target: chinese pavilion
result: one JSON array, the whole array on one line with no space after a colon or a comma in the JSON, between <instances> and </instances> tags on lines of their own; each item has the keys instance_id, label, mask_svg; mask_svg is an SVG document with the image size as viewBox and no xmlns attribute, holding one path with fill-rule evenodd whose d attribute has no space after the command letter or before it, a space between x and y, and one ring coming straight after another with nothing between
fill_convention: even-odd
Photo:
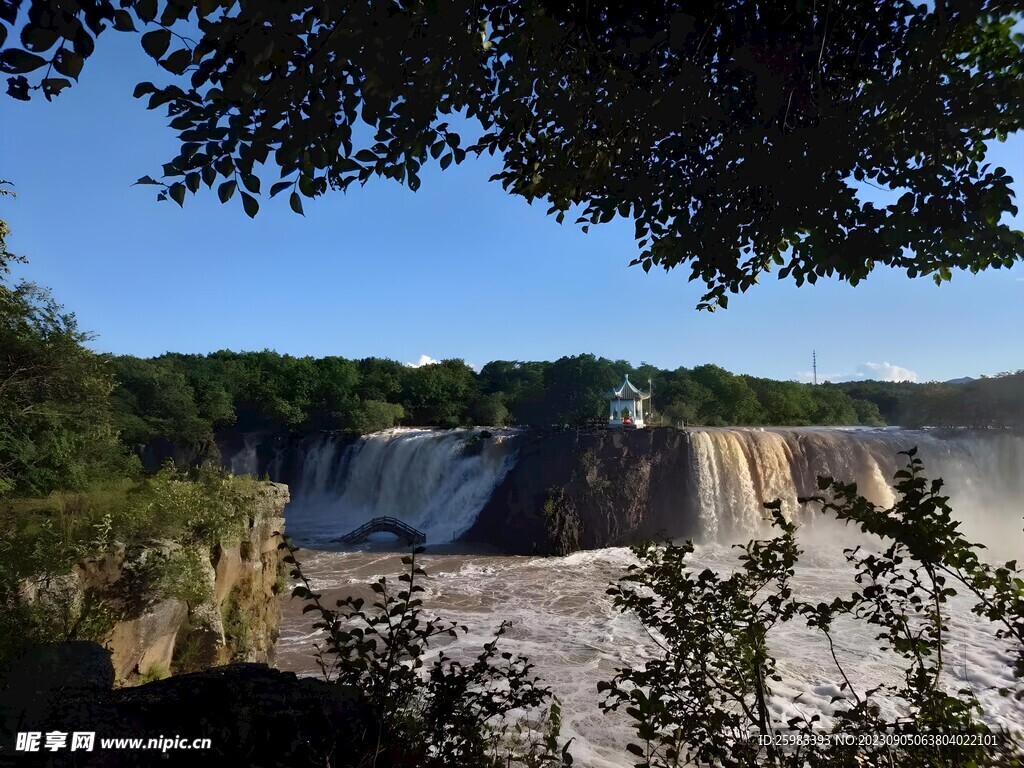
<instances>
[{"instance_id":1,"label":"chinese pavilion","mask_svg":"<svg viewBox=\"0 0 1024 768\"><path fill-rule=\"evenodd\" d=\"M608 427L613 429L630 428L644 428L643 411L643 401L650 399L650 392L645 392L637 388L630 382L627 374L618 388L610 390L605 394L610 401Z\"/></svg>"}]
</instances>

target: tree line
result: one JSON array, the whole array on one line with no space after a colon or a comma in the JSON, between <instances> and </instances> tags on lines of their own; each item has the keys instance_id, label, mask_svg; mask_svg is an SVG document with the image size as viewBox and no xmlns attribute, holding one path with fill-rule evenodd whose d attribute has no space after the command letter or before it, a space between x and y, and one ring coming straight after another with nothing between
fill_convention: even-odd
<instances>
[{"instance_id":1,"label":"tree line","mask_svg":"<svg viewBox=\"0 0 1024 768\"><path fill-rule=\"evenodd\" d=\"M95 481L137 473L131 450L160 437L188 445L211 439L219 430L282 430L300 434L328 429L366 433L399 425L450 427L475 425L592 426L604 422L608 405L603 393L628 373L635 384L653 389L653 411L648 423L676 425L921 425L1024 428L1024 372L959 384L867 382L813 385L733 374L714 364L668 370L583 354L547 362L491 361L478 372L459 359L414 368L389 359L299 358L273 352L217 352L206 355L166 354L152 359L98 354L85 346L90 337L44 288L28 283L11 284L0 277L0 493L45 494L57 488L85 488Z\"/></svg>"},{"instance_id":2,"label":"tree line","mask_svg":"<svg viewBox=\"0 0 1024 768\"><path fill-rule=\"evenodd\" d=\"M352 431L366 433L398 425L449 427L474 425L585 426L603 423L607 407L604 393L628 373L635 384L653 389L653 424L732 425L923 425L1024 427L1024 371L961 384L865 382L813 385L733 374L713 364L668 370L585 354L563 357L553 362L491 361L478 372L457 358L415 368L382 358L296 357L271 351L245 352L220 351L205 355L171 353L148 359L100 354L87 347L91 337L43 286L10 279L9 264L21 260L6 249L7 225L0 220L0 494L44 495L56 489L83 489L98 481L135 475L140 470L131 450L159 437L188 445L211 439L218 430Z\"/></svg>"},{"instance_id":3,"label":"tree line","mask_svg":"<svg viewBox=\"0 0 1024 768\"><path fill-rule=\"evenodd\" d=\"M416 367L382 358L294 357L267 350L260 352L221 351L206 355L167 354L147 360L124 355L112 359L117 384L112 396L117 425L126 443L136 446L158 437L190 442L208 438L220 429L309 431L334 430L369 432L400 425L451 427L476 425L585 426L601 424L607 411L606 392L628 374L636 385L653 390L651 423L673 425L856 425L1021 426L1021 373L957 384L864 381L815 385L735 374L713 364L669 370L586 354L563 357L555 361L492 361L477 371L458 358Z\"/></svg>"}]
</instances>

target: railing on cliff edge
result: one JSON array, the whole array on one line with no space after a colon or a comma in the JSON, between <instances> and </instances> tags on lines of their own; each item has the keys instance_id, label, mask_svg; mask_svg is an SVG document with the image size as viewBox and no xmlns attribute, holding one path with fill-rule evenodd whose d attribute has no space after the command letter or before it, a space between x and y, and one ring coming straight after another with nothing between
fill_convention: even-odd
<instances>
[{"instance_id":1,"label":"railing on cliff edge","mask_svg":"<svg viewBox=\"0 0 1024 768\"><path fill-rule=\"evenodd\" d=\"M370 535L380 532L390 532L410 546L426 544L426 534L396 518L390 517L376 517L338 539L339 542L347 544L356 544L364 542Z\"/></svg>"}]
</instances>

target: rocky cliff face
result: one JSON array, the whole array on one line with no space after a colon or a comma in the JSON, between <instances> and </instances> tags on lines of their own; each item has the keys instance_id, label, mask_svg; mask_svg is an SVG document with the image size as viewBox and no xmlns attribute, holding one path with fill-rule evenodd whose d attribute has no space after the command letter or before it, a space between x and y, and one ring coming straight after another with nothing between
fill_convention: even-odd
<instances>
[{"instance_id":1,"label":"rocky cliff face","mask_svg":"<svg viewBox=\"0 0 1024 768\"><path fill-rule=\"evenodd\" d=\"M499 484L462 541L492 545L512 554L562 554L580 549L631 544L668 535L685 536L697 533L697 515L693 495L689 433L673 428L651 428L632 431L525 430L515 437L516 464ZM222 464L232 472L271 477L301 490L310 476L324 473L317 463L326 458L333 468L356 435L333 435L327 444L320 435L302 437L269 433L223 433L216 439ZM172 455L164 445L163 455L185 463L201 461L213 454ZM161 446L155 444L148 449L155 456ZM482 450L483 442L475 442L475 450Z\"/></svg>"},{"instance_id":2,"label":"rocky cliff face","mask_svg":"<svg viewBox=\"0 0 1024 768\"><path fill-rule=\"evenodd\" d=\"M146 444L136 446L135 451L147 472L157 472L168 460L180 468L198 467L207 464L220 467L222 459L219 447L215 440L203 440L192 443L179 443L166 438L157 438Z\"/></svg>"},{"instance_id":3,"label":"rocky cliff face","mask_svg":"<svg viewBox=\"0 0 1024 768\"><path fill-rule=\"evenodd\" d=\"M696 508L690 486L690 454L687 432L671 428L656 428L624 432L598 431L531 432L522 436L516 464L496 490L463 541L492 544L512 554L564 554L576 550L628 544L661 537L693 535L697 529Z\"/></svg>"},{"instance_id":4,"label":"rocky cliff face","mask_svg":"<svg viewBox=\"0 0 1024 768\"><path fill-rule=\"evenodd\" d=\"M100 557L77 564L67 581L68 603L77 603L81 615L89 614L80 605L99 596L103 606L92 616L109 622L105 644L109 651L117 684L132 685L178 673L194 671L234 661L271 662L280 621L279 595L285 588L285 567L278 549L284 525L283 510L289 499L288 486L263 482L251 502L251 510L243 532L237 538L186 551L173 541L154 542L127 550L120 545ZM156 560L176 563L168 588L156 595L138 586L141 573ZM31 600L33 584L25 587Z\"/></svg>"}]
</instances>

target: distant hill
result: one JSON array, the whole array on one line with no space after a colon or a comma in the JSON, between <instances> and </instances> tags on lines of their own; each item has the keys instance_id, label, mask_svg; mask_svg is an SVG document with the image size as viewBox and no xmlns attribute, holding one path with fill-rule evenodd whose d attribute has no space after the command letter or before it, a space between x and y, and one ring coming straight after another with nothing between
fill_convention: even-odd
<instances>
[{"instance_id":1,"label":"distant hill","mask_svg":"<svg viewBox=\"0 0 1024 768\"><path fill-rule=\"evenodd\" d=\"M972 377L967 376L949 380L942 383L954 385L967 384L976 380Z\"/></svg>"}]
</instances>

